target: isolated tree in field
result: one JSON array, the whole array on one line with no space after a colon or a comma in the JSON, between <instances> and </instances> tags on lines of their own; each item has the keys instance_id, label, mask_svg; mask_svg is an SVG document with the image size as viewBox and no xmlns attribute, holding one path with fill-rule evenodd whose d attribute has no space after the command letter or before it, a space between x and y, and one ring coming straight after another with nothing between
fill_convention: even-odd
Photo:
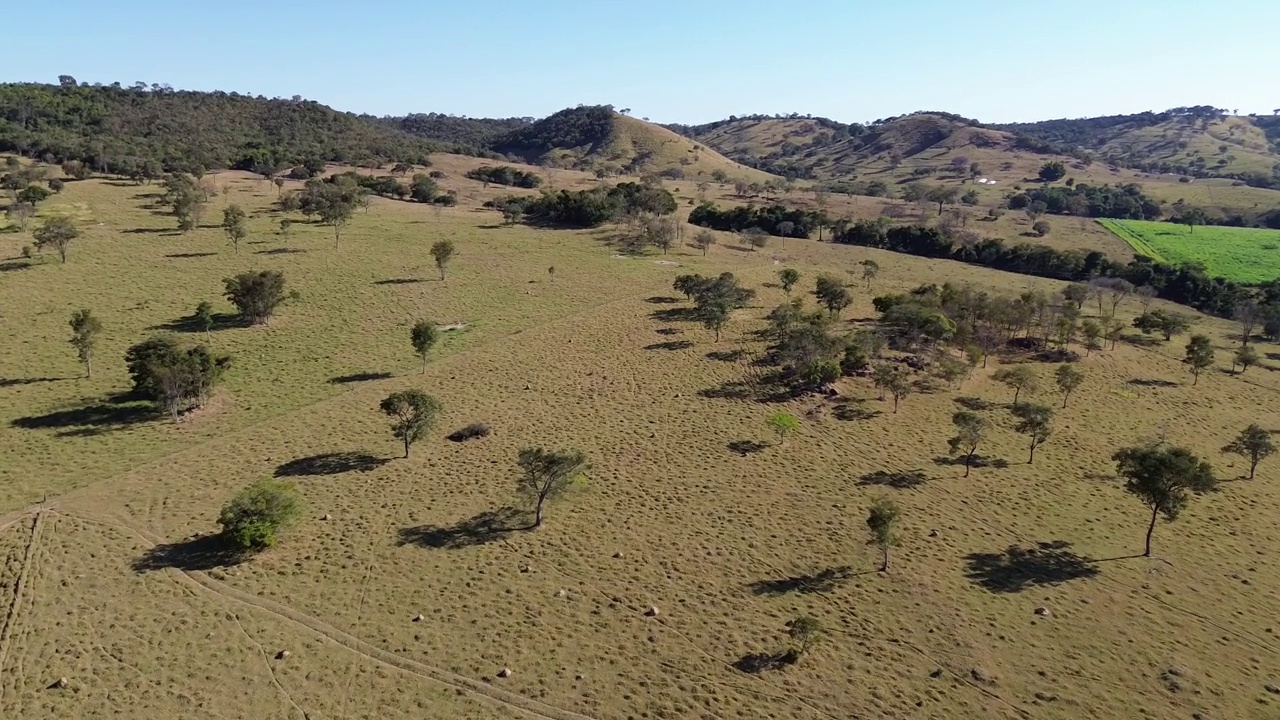
<instances>
[{"instance_id":1,"label":"isolated tree in field","mask_svg":"<svg viewBox=\"0 0 1280 720\"><path fill-rule=\"evenodd\" d=\"M34 231L33 236L38 248L51 247L58 252L61 262L65 263L69 246L79 235L79 231L70 219L65 216L55 216L47 219Z\"/></svg>"},{"instance_id":2,"label":"isolated tree in field","mask_svg":"<svg viewBox=\"0 0 1280 720\"><path fill-rule=\"evenodd\" d=\"M742 238L747 245L752 248L753 252L764 247L767 243L769 236L767 232L758 227L752 227L742 231Z\"/></svg>"},{"instance_id":3,"label":"isolated tree in field","mask_svg":"<svg viewBox=\"0 0 1280 720\"><path fill-rule=\"evenodd\" d=\"M85 365L86 377L92 377L92 359L98 336L103 328L101 322L86 309L82 309L73 313L69 322L72 332L70 342L76 350L80 361Z\"/></svg>"},{"instance_id":4,"label":"isolated tree in field","mask_svg":"<svg viewBox=\"0 0 1280 720\"><path fill-rule=\"evenodd\" d=\"M872 370L872 381L875 388L880 391L879 400L884 401L886 398L886 392L894 381L894 376L900 374L900 370L895 365L888 363L879 363L874 366Z\"/></svg>"},{"instance_id":5,"label":"isolated tree in field","mask_svg":"<svg viewBox=\"0 0 1280 720\"><path fill-rule=\"evenodd\" d=\"M533 528L541 527L543 518L544 504L565 494L588 468L586 457L581 451L557 451L534 447L523 449L519 452L517 462L523 473L517 483L517 490L534 505L535 515Z\"/></svg>"},{"instance_id":6,"label":"isolated tree in field","mask_svg":"<svg viewBox=\"0 0 1280 720\"><path fill-rule=\"evenodd\" d=\"M1062 290L1062 295L1064 300L1074 304L1077 310L1082 309L1084 302L1089 298L1091 290L1089 286L1083 283L1072 283Z\"/></svg>"},{"instance_id":7,"label":"isolated tree in field","mask_svg":"<svg viewBox=\"0 0 1280 720\"><path fill-rule=\"evenodd\" d=\"M1052 419L1053 411L1048 406L1030 403L1022 403L1014 406L1012 411L1018 421L1014 428L1018 433L1026 434L1030 438L1029 464L1033 462L1036 448L1047 440L1052 431Z\"/></svg>"},{"instance_id":8,"label":"isolated tree in field","mask_svg":"<svg viewBox=\"0 0 1280 720\"><path fill-rule=\"evenodd\" d=\"M6 211L6 216L17 223L21 232L25 232L29 224L30 220L34 217L36 210L35 206L31 203L23 202L15 202L10 204Z\"/></svg>"},{"instance_id":9,"label":"isolated tree in field","mask_svg":"<svg viewBox=\"0 0 1280 720\"><path fill-rule=\"evenodd\" d=\"M862 278L866 282L868 291L871 290L873 282L877 276L880 269L879 265L874 260L866 259L859 263L863 269L862 272Z\"/></svg>"},{"instance_id":10,"label":"isolated tree in field","mask_svg":"<svg viewBox=\"0 0 1280 720\"><path fill-rule=\"evenodd\" d=\"M262 550L275 544L280 532L296 522L302 513L302 501L293 485L288 482L270 479L263 479L245 488L222 508L218 521L222 528L221 537L228 545L242 552Z\"/></svg>"},{"instance_id":11,"label":"isolated tree in field","mask_svg":"<svg viewBox=\"0 0 1280 720\"><path fill-rule=\"evenodd\" d=\"M1271 434L1257 424L1251 424L1241 432L1233 441L1222 448L1222 453L1231 453L1240 455L1249 461L1249 470L1248 479L1254 479L1259 462L1276 452L1276 447L1271 438Z\"/></svg>"},{"instance_id":12,"label":"isolated tree in field","mask_svg":"<svg viewBox=\"0 0 1280 720\"><path fill-rule=\"evenodd\" d=\"M1055 381L1058 388L1063 395L1063 403L1062 407L1066 408L1070 394L1076 390L1084 381L1084 373L1072 365L1068 364L1061 364L1055 372Z\"/></svg>"},{"instance_id":13,"label":"isolated tree in field","mask_svg":"<svg viewBox=\"0 0 1280 720\"><path fill-rule=\"evenodd\" d=\"M1184 333L1191 326L1191 319L1184 315L1176 313L1167 313L1161 310L1156 310L1144 313L1133 319L1132 325L1145 334L1150 334L1157 331L1162 333L1165 341L1169 341L1173 336Z\"/></svg>"},{"instance_id":14,"label":"isolated tree in field","mask_svg":"<svg viewBox=\"0 0 1280 720\"><path fill-rule=\"evenodd\" d=\"M969 476L972 459L983 437L988 422L982 417L970 411L960 411L953 414L952 421L957 430L957 434L948 441L950 449L953 454L965 454L965 477Z\"/></svg>"},{"instance_id":15,"label":"isolated tree in field","mask_svg":"<svg viewBox=\"0 0 1280 720\"><path fill-rule=\"evenodd\" d=\"M206 301L201 301L197 306L192 316L193 320L197 327L204 331L207 336L215 325L215 318L213 314L211 302Z\"/></svg>"},{"instance_id":16,"label":"isolated tree in field","mask_svg":"<svg viewBox=\"0 0 1280 720\"><path fill-rule=\"evenodd\" d=\"M1252 347L1243 344L1233 355L1233 364L1232 371L1234 372L1237 365L1241 366L1241 372L1247 371L1248 367L1257 363L1260 359L1258 352Z\"/></svg>"},{"instance_id":17,"label":"isolated tree in field","mask_svg":"<svg viewBox=\"0 0 1280 720\"><path fill-rule=\"evenodd\" d=\"M704 258L710 246L716 244L716 237L714 233L709 230L704 229L697 232L693 237L693 245L702 251Z\"/></svg>"},{"instance_id":18,"label":"isolated tree in field","mask_svg":"<svg viewBox=\"0 0 1280 720\"><path fill-rule=\"evenodd\" d=\"M434 259L440 274L441 281L445 281L445 272L448 264L456 253L456 248L454 244L451 240L443 239L435 242L431 247L430 252Z\"/></svg>"},{"instance_id":19,"label":"isolated tree in field","mask_svg":"<svg viewBox=\"0 0 1280 720\"><path fill-rule=\"evenodd\" d=\"M411 339L414 350L422 360L422 373L425 374L428 354L440 339L440 331L434 323L426 320L420 320L411 328Z\"/></svg>"},{"instance_id":20,"label":"isolated tree in field","mask_svg":"<svg viewBox=\"0 0 1280 720\"><path fill-rule=\"evenodd\" d=\"M277 189L277 194L278 198L281 194L285 183L285 179L281 177L277 177L273 179L273 183Z\"/></svg>"},{"instance_id":21,"label":"isolated tree in field","mask_svg":"<svg viewBox=\"0 0 1280 720\"><path fill-rule=\"evenodd\" d=\"M704 327L715 332L715 342L720 342L721 332L727 325L731 316L731 308L727 302L717 300L699 305L698 313Z\"/></svg>"},{"instance_id":22,"label":"isolated tree in field","mask_svg":"<svg viewBox=\"0 0 1280 720\"><path fill-rule=\"evenodd\" d=\"M1117 463L1118 475L1126 479L1125 489L1143 501L1151 511L1150 522L1145 536L1144 557L1151 556L1151 541L1157 518L1162 513L1168 522L1174 521L1190 501L1190 493L1202 494L1216 489L1216 481L1209 463L1199 459L1187 449L1165 444L1153 444L1121 449L1111 457Z\"/></svg>"},{"instance_id":23,"label":"isolated tree in field","mask_svg":"<svg viewBox=\"0 0 1280 720\"><path fill-rule=\"evenodd\" d=\"M912 392L913 388L905 372L898 370L889 377L889 382L887 389L892 396L894 401L894 414L898 412L900 400L904 398Z\"/></svg>"},{"instance_id":24,"label":"isolated tree in field","mask_svg":"<svg viewBox=\"0 0 1280 720\"><path fill-rule=\"evenodd\" d=\"M1233 310L1233 317L1240 325L1241 329L1242 345L1247 346L1257 325L1263 321L1265 314L1261 305L1255 300L1247 300L1238 304Z\"/></svg>"},{"instance_id":25,"label":"isolated tree in field","mask_svg":"<svg viewBox=\"0 0 1280 720\"><path fill-rule=\"evenodd\" d=\"M778 435L780 445L785 443L786 435L798 429L799 425L798 419L792 414L783 412L779 412L772 415L767 419L766 423L770 429Z\"/></svg>"},{"instance_id":26,"label":"isolated tree in field","mask_svg":"<svg viewBox=\"0 0 1280 720\"><path fill-rule=\"evenodd\" d=\"M1046 211L1047 207L1045 203L1041 201L1035 201L1027 205L1024 212L1033 225L1043 216Z\"/></svg>"},{"instance_id":27,"label":"isolated tree in field","mask_svg":"<svg viewBox=\"0 0 1280 720\"><path fill-rule=\"evenodd\" d=\"M244 211L237 205L233 204L226 207L223 211L222 228L233 245L237 254L240 242L248 236L247 217Z\"/></svg>"},{"instance_id":28,"label":"isolated tree in field","mask_svg":"<svg viewBox=\"0 0 1280 720\"><path fill-rule=\"evenodd\" d=\"M941 217L945 204L954 203L959 195L959 189L951 186L936 186L928 190L925 199L938 204L938 215Z\"/></svg>"},{"instance_id":29,"label":"isolated tree in field","mask_svg":"<svg viewBox=\"0 0 1280 720\"><path fill-rule=\"evenodd\" d=\"M822 275L817 278L815 286L815 294L819 302L834 316L838 316L842 310L852 303L852 299L847 289L839 279L829 275Z\"/></svg>"},{"instance_id":30,"label":"isolated tree in field","mask_svg":"<svg viewBox=\"0 0 1280 720\"><path fill-rule=\"evenodd\" d=\"M1033 393L1037 389L1038 383L1034 370L1026 365L1018 365L1008 368L1002 368L992 375L993 379L1015 390L1013 402L1014 407L1018 404L1021 392Z\"/></svg>"},{"instance_id":31,"label":"isolated tree in field","mask_svg":"<svg viewBox=\"0 0 1280 720\"><path fill-rule=\"evenodd\" d=\"M792 649L791 654L797 660L808 652L813 646L819 642L824 635L825 631L820 621L816 618L808 616L802 616L792 620L788 633L790 637L798 643L798 647Z\"/></svg>"},{"instance_id":32,"label":"isolated tree in field","mask_svg":"<svg viewBox=\"0 0 1280 720\"><path fill-rule=\"evenodd\" d=\"M410 446L422 438L434 423L442 409L441 404L433 397L419 390L413 389L394 393L385 398L380 405L382 412L393 420L391 428L395 436L403 442L405 458L409 458Z\"/></svg>"},{"instance_id":33,"label":"isolated tree in field","mask_svg":"<svg viewBox=\"0 0 1280 720\"><path fill-rule=\"evenodd\" d=\"M242 318L251 325L261 324L266 322L285 298L284 288L285 280L282 272L274 270L242 273L224 280L225 295L229 301L237 307Z\"/></svg>"},{"instance_id":34,"label":"isolated tree in field","mask_svg":"<svg viewBox=\"0 0 1280 720\"><path fill-rule=\"evenodd\" d=\"M899 541L896 532L896 525L900 515L900 510L896 504L886 497L881 497L874 500L870 506L866 522L870 535L868 543L880 549L882 554L881 572L889 572L889 554L890 548L897 545Z\"/></svg>"},{"instance_id":35,"label":"isolated tree in field","mask_svg":"<svg viewBox=\"0 0 1280 720\"><path fill-rule=\"evenodd\" d=\"M1206 369L1212 366L1215 352L1210 340L1206 335L1193 335L1185 348L1185 354L1183 362L1187 364L1193 375L1193 386L1197 384L1199 375Z\"/></svg>"},{"instance_id":36,"label":"isolated tree in field","mask_svg":"<svg viewBox=\"0 0 1280 720\"><path fill-rule=\"evenodd\" d=\"M1198 225L1204 225L1208 224L1208 217L1205 212L1197 208L1193 208L1184 212L1176 221L1189 227L1189 234L1194 234L1194 227Z\"/></svg>"},{"instance_id":37,"label":"isolated tree in field","mask_svg":"<svg viewBox=\"0 0 1280 720\"><path fill-rule=\"evenodd\" d=\"M1051 226L1048 221L1041 219L1036 221L1032 225L1032 232L1039 237L1043 237L1049 234L1051 230Z\"/></svg>"},{"instance_id":38,"label":"isolated tree in field","mask_svg":"<svg viewBox=\"0 0 1280 720\"><path fill-rule=\"evenodd\" d=\"M1101 339L1103 334L1103 326L1091 317L1083 321L1081 325L1081 333L1083 337L1083 344L1086 349L1086 357L1093 351L1102 349Z\"/></svg>"},{"instance_id":39,"label":"isolated tree in field","mask_svg":"<svg viewBox=\"0 0 1280 720\"><path fill-rule=\"evenodd\" d=\"M292 219L286 218L282 218L279 222L279 230L281 235L287 236L291 227L293 223Z\"/></svg>"},{"instance_id":40,"label":"isolated tree in field","mask_svg":"<svg viewBox=\"0 0 1280 720\"><path fill-rule=\"evenodd\" d=\"M1067 171L1063 162L1059 161L1051 161L1045 163L1040 169L1038 175L1041 180L1047 182L1053 182L1065 177Z\"/></svg>"},{"instance_id":41,"label":"isolated tree in field","mask_svg":"<svg viewBox=\"0 0 1280 720\"><path fill-rule=\"evenodd\" d=\"M790 268L786 268L778 272L778 276L780 284L785 293L789 295L792 289L798 281L800 277L799 272Z\"/></svg>"}]
</instances>

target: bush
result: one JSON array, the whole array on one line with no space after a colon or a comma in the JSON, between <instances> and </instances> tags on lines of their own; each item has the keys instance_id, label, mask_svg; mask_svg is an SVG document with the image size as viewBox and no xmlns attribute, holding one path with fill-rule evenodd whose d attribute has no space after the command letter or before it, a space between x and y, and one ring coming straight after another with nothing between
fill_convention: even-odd
<instances>
[{"instance_id":1,"label":"bush","mask_svg":"<svg viewBox=\"0 0 1280 720\"><path fill-rule=\"evenodd\" d=\"M442 171L438 170L433 170L428 173L428 177L434 179L442 179L446 177L446 173Z\"/></svg>"},{"instance_id":2,"label":"bush","mask_svg":"<svg viewBox=\"0 0 1280 720\"><path fill-rule=\"evenodd\" d=\"M285 297L284 289L285 281L282 272L273 270L243 273L224 280L226 297L236 306L244 320L250 324L258 324L266 322Z\"/></svg>"},{"instance_id":3,"label":"bush","mask_svg":"<svg viewBox=\"0 0 1280 720\"><path fill-rule=\"evenodd\" d=\"M457 199L456 195L447 193L436 196L432 202L436 204L448 207L452 207L457 205Z\"/></svg>"},{"instance_id":4,"label":"bush","mask_svg":"<svg viewBox=\"0 0 1280 720\"><path fill-rule=\"evenodd\" d=\"M53 178L48 181L49 188L55 193L60 193L65 187L65 181L59 178Z\"/></svg>"},{"instance_id":5,"label":"bush","mask_svg":"<svg viewBox=\"0 0 1280 720\"><path fill-rule=\"evenodd\" d=\"M1037 235L1041 237L1045 236L1050 232L1051 228L1050 224L1044 220L1037 220L1032 226L1032 231Z\"/></svg>"},{"instance_id":6,"label":"bush","mask_svg":"<svg viewBox=\"0 0 1280 720\"><path fill-rule=\"evenodd\" d=\"M221 536L231 546L243 551L261 550L274 545L280 531L296 522L302 511L302 501L292 483L265 478L245 488L222 508L218 522L222 527Z\"/></svg>"},{"instance_id":7,"label":"bush","mask_svg":"<svg viewBox=\"0 0 1280 720\"><path fill-rule=\"evenodd\" d=\"M489 427L484 423L477 422L469 424L455 431L447 436L447 439L454 442L463 442L472 439L487 437L491 432Z\"/></svg>"}]
</instances>

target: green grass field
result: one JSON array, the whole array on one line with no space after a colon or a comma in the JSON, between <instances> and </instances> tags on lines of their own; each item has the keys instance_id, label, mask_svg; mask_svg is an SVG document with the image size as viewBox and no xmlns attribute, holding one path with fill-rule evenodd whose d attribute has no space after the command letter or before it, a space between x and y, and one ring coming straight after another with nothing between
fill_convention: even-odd
<instances>
[{"instance_id":1,"label":"green grass field","mask_svg":"<svg viewBox=\"0 0 1280 720\"><path fill-rule=\"evenodd\" d=\"M1211 275L1249 284L1260 284L1280 277L1280 231L1219 226L1200 227L1193 232L1186 226L1163 222L1101 219L1100 223L1124 240L1138 253L1163 262L1176 264L1190 262L1201 262Z\"/></svg>"}]
</instances>

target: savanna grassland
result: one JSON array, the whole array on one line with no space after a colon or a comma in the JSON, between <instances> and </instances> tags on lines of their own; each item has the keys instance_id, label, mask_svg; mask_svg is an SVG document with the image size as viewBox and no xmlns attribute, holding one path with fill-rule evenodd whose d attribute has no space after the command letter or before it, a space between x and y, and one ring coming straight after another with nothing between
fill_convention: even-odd
<instances>
[{"instance_id":1,"label":"savanna grassland","mask_svg":"<svg viewBox=\"0 0 1280 720\"><path fill-rule=\"evenodd\" d=\"M1270 560L1280 541L1270 510L1280 499L1280 461L1263 461L1254 480L1229 481L1155 532L1155 558L1140 558L1148 511L1114 478L1116 448L1160 436L1210 459L1224 481L1243 468L1217 451L1249 422L1279 431L1280 348L1261 344L1262 363L1235 375L1225 358L1240 343L1236 324L1197 315L1194 331L1210 335L1219 360L1193 387L1181 346L1134 333L1077 363L1086 376L1031 464L1009 413L1010 390L991 378L1000 367L1026 362L1041 379L1034 400L1058 406L1050 364L1003 354L958 382L907 396L896 413L865 378L842 378L833 392L762 404L722 391L744 378L767 312L786 300L775 273L788 266L803 275L793 294L806 299L818 272L847 276L855 300L838 322L851 330L874 319L872 296L946 281L1014 295L1030 287L1056 292L1062 284L937 260L789 238L750 252L725 232L706 255L682 244L666 254L625 255L610 243L619 229L573 231L507 226L480 202L511 191L461 178L479 159L435 156L460 204L452 209L378 199L341 233L300 219L281 234L274 187L247 174L222 173L204 226L183 235L156 202L157 187L100 179L72 182L39 210L72 213L83 233L65 263L20 259L25 234L1 234L0 321L6 342L0 356L0 598L0 714L5 717L538 718L988 718L1274 717L1280 702L1280 572ZM114 397L128 388L124 348L167 326L178 328L202 299L224 314L223 277L263 267L279 269L297 292L264 327L216 327L204 341L233 357L231 370L207 406L175 422L132 410ZM205 552L222 504L246 484L271 475L293 479L307 506L303 520L268 551L229 567ZM517 450L530 445L584 450L592 469L536 531L495 528L514 502ZM729 272L759 293L715 341L671 287L676 274ZM377 405L392 390L423 388L444 403L441 421L405 460ZM884 495L902 506L901 540L887 574L866 542L866 505ZM737 666L788 648L787 621L814 616L828 628L826 639L788 668L748 674ZM968 478L947 454L952 414L964 404L994 423ZM86 379L67 338L70 313L90 307L105 325L93 379ZM419 318L456 325L421 370L407 338ZM235 253L212 218L229 201L249 210L249 239ZM779 443L764 421L780 409L801 418L798 430ZM459 250L441 281L427 248L449 238ZM457 444L444 436L473 421L490 425L491 436ZM553 173L556 187L589 187L596 179L567 169ZM866 258L881 266L869 290L859 274ZM687 211L695 183L671 183ZM1122 320L1142 311L1132 297L1119 306Z\"/></svg>"},{"instance_id":2,"label":"savanna grassland","mask_svg":"<svg viewBox=\"0 0 1280 720\"><path fill-rule=\"evenodd\" d=\"M1268 282L1280 275L1280 231L1266 229L1210 226L1199 229L1167 223L1127 220L1103 219L1099 222L1130 244L1135 251L1162 262L1174 264L1201 263L1211 275L1249 284Z\"/></svg>"}]
</instances>

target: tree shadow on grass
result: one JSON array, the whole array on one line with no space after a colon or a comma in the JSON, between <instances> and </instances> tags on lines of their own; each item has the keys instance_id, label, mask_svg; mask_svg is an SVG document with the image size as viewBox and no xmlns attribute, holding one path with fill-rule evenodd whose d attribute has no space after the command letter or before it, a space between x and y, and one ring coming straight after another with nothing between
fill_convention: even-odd
<instances>
[{"instance_id":1,"label":"tree shadow on grass","mask_svg":"<svg viewBox=\"0 0 1280 720\"><path fill-rule=\"evenodd\" d=\"M282 247L264 250L259 250L254 252L255 255L273 255L296 254L309 252L306 249Z\"/></svg>"},{"instance_id":2,"label":"tree shadow on grass","mask_svg":"<svg viewBox=\"0 0 1280 720\"><path fill-rule=\"evenodd\" d=\"M858 481L858 486L883 486L901 490L916 489L929 481L927 477L920 469L904 471L890 471L880 470L865 474Z\"/></svg>"},{"instance_id":3,"label":"tree shadow on grass","mask_svg":"<svg viewBox=\"0 0 1280 720\"><path fill-rule=\"evenodd\" d=\"M699 320L697 309L692 307L675 307L671 308L664 308L653 311L650 315L651 319L663 322L691 322Z\"/></svg>"},{"instance_id":4,"label":"tree shadow on grass","mask_svg":"<svg viewBox=\"0 0 1280 720\"><path fill-rule=\"evenodd\" d=\"M676 328L658 328L655 332L661 335L668 336L677 335L681 333L682 331Z\"/></svg>"},{"instance_id":5,"label":"tree shadow on grass","mask_svg":"<svg viewBox=\"0 0 1280 720\"><path fill-rule=\"evenodd\" d=\"M756 595L776 596L791 593L809 594L832 591L849 579L857 575L871 573L855 573L850 566L839 566L825 569L813 574L775 579L757 580L747 586Z\"/></svg>"},{"instance_id":6,"label":"tree shadow on grass","mask_svg":"<svg viewBox=\"0 0 1280 720\"><path fill-rule=\"evenodd\" d=\"M645 302L652 304L674 304L680 302L680 298L669 296L652 296L645 299Z\"/></svg>"},{"instance_id":7,"label":"tree shadow on grass","mask_svg":"<svg viewBox=\"0 0 1280 720\"><path fill-rule=\"evenodd\" d=\"M670 341L660 342L644 346L643 350L654 351L675 351L687 349L693 347L694 343L687 340L674 340Z\"/></svg>"},{"instance_id":8,"label":"tree shadow on grass","mask_svg":"<svg viewBox=\"0 0 1280 720\"><path fill-rule=\"evenodd\" d=\"M348 384L352 383L386 379L392 378L392 374L388 372L360 372L350 374L332 377L328 382L331 384Z\"/></svg>"},{"instance_id":9,"label":"tree shadow on grass","mask_svg":"<svg viewBox=\"0 0 1280 720\"><path fill-rule=\"evenodd\" d=\"M424 282L424 279L413 277L407 277L403 278L392 278L380 280L374 282L375 285L394 285L415 284Z\"/></svg>"},{"instance_id":10,"label":"tree shadow on grass","mask_svg":"<svg viewBox=\"0 0 1280 720\"><path fill-rule=\"evenodd\" d=\"M851 421L868 420L873 419L883 414L881 410L874 410L866 407L865 401L859 400L846 402L836 406L833 410L833 415L837 420L846 421Z\"/></svg>"},{"instance_id":11,"label":"tree shadow on grass","mask_svg":"<svg viewBox=\"0 0 1280 720\"><path fill-rule=\"evenodd\" d=\"M1158 387L1165 388L1178 386L1178 383L1161 379L1133 378L1127 381L1127 384L1145 387Z\"/></svg>"},{"instance_id":12,"label":"tree shadow on grass","mask_svg":"<svg viewBox=\"0 0 1280 720\"><path fill-rule=\"evenodd\" d=\"M975 454L970 461L969 466L974 469L987 468L1004 469L1009 467L1008 461L1002 458L989 458ZM958 466L963 467L966 459L962 456L955 457L949 456L938 456L932 459L934 463L941 466Z\"/></svg>"},{"instance_id":13,"label":"tree shadow on grass","mask_svg":"<svg viewBox=\"0 0 1280 720\"><path fill-rule=\"evenodd\" d=\"M32 263L21 261L13 261L0 263L0 272L4 272L19 271L29 269L34 266Z\"/></svg>"},{"instance_id":14,"label":"tree shadow on grass","mask_svg":"<svg viewBox=\"0 0 1280 720\"><path fill-rule=\"evenodd\" d=\"M736 440L728 443L727 446L729 450L744 457L748 455L759 453L768 448L767 444L754 440Z\"/></svg>"},{"instance_id":15,"label":"tree shadow on grass","mask_svg":"<svg viewBox=\"0 0 1280 720\"><path fill-rule=\"evenodd\" d=\"M0 378L0 388L59 381L67 378L39 377L37 378Z\"/></svg>"},{"instance_id":16,"label":"tree shadow on grass","mask_svg":"<svg viewBox=\"0 0 1280 720\"><path fill-rule=\"evenodd\" d=\"M11 426L22 429L61 429L57 436L73 437L99 434L108 430L123 428L156 419L158 416L152 403L127 396L118 396L71 409L55 411L41 415L21 417L11 421Z\"/></svg>"},{"instance_id":17,"label":"tree shadow on grass","mask_svg":"<svg viewBox=\"0 0 1280 720\"><path fill-rule=\"evenodd\" d=\"M1064 541L1038 542L1035 547L1027 548L1011 546L1003 552L991 553L972 553L965 557L967 565L966 577L971 581L992 592L1003 593L1021 592L1041 585L1054 585L1073 580L1090 578L1098 575L1100 571L1093 561L1069 551L1070 543Z\"/></svg>"},{"instance_id":18,"label":"tree shadow on grass","mask_svg":"<svg viewBox=\"0 0 1280 720\"><path fill-rule=\"evenodd\" d=\"M746 354L746 350L742 349L735 350L715 351L708 352L705 356L709 359L722 362L739 362Z\"/></svg>"},{"instance_id":19,"label":"tree shadow on grass","mask_svg":"<svg viewBox=\"0 0 1280 720\"><path fill-rule=\"evenodd\" d=\"M510 506L505 506L494 510L486 511L450 526L434 526L428 525L403 528L398 533L397 545L415 545L426 548L447 549L458 549L486 544L503 539L511 533L531 529L527 512Z\"/></svg>"},{"instance_id":20,"label":"tree shadow on grass","mask_svg":"<svg viewBox=\"0 0 1280 720\"><path fill-rule=\"evenodd\" d=\"M205 332L205 328L193 314L160 325L150 326L147 330L158 330L185 333ZM212 317L213 323L209 331L219 331L228 329L249 327L248 323L238 314L232 313L214 313Z\"/></svg>"},{"instance_id":21,"label":"tree shadow on grass","mask_svg":"<svg viewBox=\"0 0 1280 720\"><path fill-rule=\"evenodd\" d=\"M999 407L999 404L981 398L970 396L962 396L954 398L955 403L968 410L977 412L990 410Z\"/></svg>"},{"instance_id":22,"label":"tree shadow on grass","mask_svg":"<svg viewBox=\"0 0 1280 720\"><path fill-rule=\"evenodd\" d=\"M206 534L181 542L158 545L150 549L141 557L134 561L131 568L138 574L169 568L177 569L185 572L206 571L218 568L234 566L249 558L249 554L238 548L230 547L219 534Z\"/></svg>"},{"instance_id":23,"label":"tree shadow on grass","mask_svg":"<svg viewBox=\"0 0 1280 720\"><path fill-rule=\"evenodd\" d=\"M799 658L793 649L781 652L769 653L751 653L743 656L733 663L735 668L745 673L756 674L768 671L776 671L784 669L796 663Z\"/></svg>"},{"instance_id":24,"label":"tree shadow on grass","mask_svg":"<svg viewBox=\"0 0 1280 720\"><path fill-rule=\"evenodd\" d=\"M1126 334L1119 337L1120 341L1139 347L1146 348L1154 348L1159 347L1162 343L1161 338L1139 334Z\"/></svg>"},{"instance_id":25,"label":"tree shadow on grass","mask_svg":"<svg viewBox=\"0 0 1280 720\"><path fill-rule=\"evenodd\" d=\"M368 472L376 469L387 463L389 459L375 456L365 452L336 452L318 454L289 461L278 466L274 473L275 477L319 476L340 474L350 472Z\"/></svg>"},{"instance_id":26,"label":"tree shadow on grass","mask_svg":"<svg viewBox=\"0 0 1280 720\"><path fill-rule=\"evenodd\" d=\"M175 253L167 254L163 257L178 259L190 259L214 256L218 253L208 252L185 252L183 253Z\"/></svg>"}]
</instances>

